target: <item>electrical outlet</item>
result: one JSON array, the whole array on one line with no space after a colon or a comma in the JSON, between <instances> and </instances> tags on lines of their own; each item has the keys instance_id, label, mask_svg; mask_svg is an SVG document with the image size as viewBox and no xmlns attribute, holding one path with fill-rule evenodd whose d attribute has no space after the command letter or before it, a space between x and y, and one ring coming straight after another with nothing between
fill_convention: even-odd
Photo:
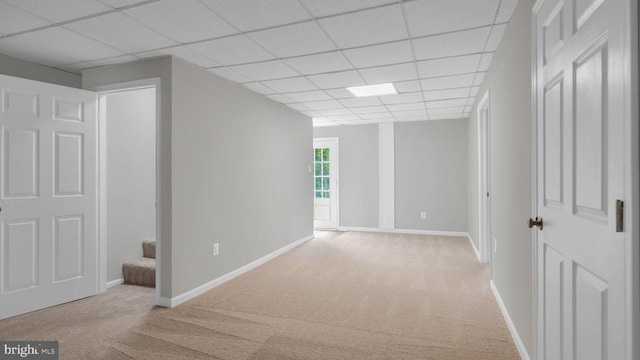
<instances>
[{"instance_id":1,"label":"electrical outlet","mask_svg":"<svg viewBox=\"0 0 640 360\"><path fill-rule=\"evenodd\" d=\"M219 254L219 243L214 243L213 248L213 255L216 256Z\"/></svg>"},{"instance_id":2,"label":"electrical outlet","mask_svg":"<svg viewBox=\"0 0 640 360\"><path fill-rule=\"evenodd\" d=\"M426 212L424 211L423 210L420 214L420 218L422 219L426 219Z\"/></svg>"},{"instance_id":3,"label":"electrical outlet","mask_svg":"<svg viewBox=\"0 0 640 360\"><path fill-rule=\"evenodd\" d=\"M493 239L494 245L494 253L497 253L497 239L495 238Z\"/></svg>"}]
</instances>

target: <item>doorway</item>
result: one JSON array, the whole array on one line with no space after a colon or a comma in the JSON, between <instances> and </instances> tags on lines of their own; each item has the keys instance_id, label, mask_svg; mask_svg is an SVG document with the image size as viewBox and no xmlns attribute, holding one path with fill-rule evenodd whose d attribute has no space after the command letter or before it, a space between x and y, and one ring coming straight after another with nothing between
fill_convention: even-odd
<instances>
[{"instance_id":1,"label":"doorway","mask_svg":"<svg viewBox=\"0 0 640 360\"><path fill-rule=\"evenodd\" d=\"M100 229L101 259L100 290L105 291L110 287L125 283L156 288L156 299L160 298L160 258L161 250L158 226L159 209L157 205L159 191L157 178L158 170L158 120L160 116L160 88L158 79L152 79L107 86L98 89L100 136Z\"/></svg>"},{"instance_id":2,"label":"doorway","mask_svg":"<svg viewBox=\"0 0 640 360\"><path fill-rule=\"evenodd\" d=\"M479 149L478 154L479 158L478 160L480 180L479 183L479 250L480 261L484 263L491 263L491 226L490 181L490 171L489 124L490 120L489 113L489 90L487 90L481 99L477 108L478 130L478 143Z\"/></svg>"},{"instance_id":3,"label":"doorway","mask_svg":"<svg viewBox=\"0 0 640 360\"><path fill-rule=\"evenodd\" d=\"M314 228L319 229L337 229L339 221L339 199L338 178L339 174L338 153L338 138L319 138L314 140Z\"/></svg>"}]
</instances>

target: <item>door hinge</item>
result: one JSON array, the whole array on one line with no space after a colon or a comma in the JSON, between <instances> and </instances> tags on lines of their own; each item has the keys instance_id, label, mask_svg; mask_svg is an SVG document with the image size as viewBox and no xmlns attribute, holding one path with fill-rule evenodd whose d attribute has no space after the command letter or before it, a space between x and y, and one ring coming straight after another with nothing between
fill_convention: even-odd
<instances>
[{"instance_id":1,"label":"door hinge","mask_svg":"<svg viewBox=\"0 0 640 360\"><path fill-rule=\"evenodd\" d=\"M616 200L616 232L623 232L624 230L624 202L621 200Z\"/></svg>"}]
</instances>

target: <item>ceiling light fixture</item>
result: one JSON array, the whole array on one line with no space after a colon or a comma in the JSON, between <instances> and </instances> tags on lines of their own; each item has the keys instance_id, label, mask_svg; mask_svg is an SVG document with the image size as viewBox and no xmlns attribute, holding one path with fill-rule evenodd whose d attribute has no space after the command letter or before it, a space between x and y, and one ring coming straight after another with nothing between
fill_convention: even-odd
<instances>
[{"instance_id":1,"label":"ceiling light fixture","mask_svg":"<svg viewBox=\"0 0 640 360\"><path fill-rule=\"evenodd\" d=\"M356 97L360 97L375 96L393 94L397 94L397 90L392 83L382 83L384 84L369 85L350 87L345 88L352 94Z\"/></svg>"}]
</instances>

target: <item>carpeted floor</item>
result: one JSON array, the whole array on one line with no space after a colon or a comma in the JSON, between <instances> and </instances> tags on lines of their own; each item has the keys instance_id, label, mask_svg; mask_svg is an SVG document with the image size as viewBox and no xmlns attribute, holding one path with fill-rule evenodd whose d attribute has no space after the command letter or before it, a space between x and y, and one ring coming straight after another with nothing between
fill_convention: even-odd
<instances>
[{"instance_id":1,"label":"carpeted floor","mask_svg":"<svg viewBox=\"0 0 640 360\"><path fill-rule=\"evenodd\" d=\"M122 285L95 297L0 321L0 340L59 340L61 359L263 359L286 360L315 359L375 360L380 359L489 360L520 359L489 287L489 267L478 263L466 238L349 232L325 234L258 268L174 309L153 308L154 289Z\"/></svg>"}]
</instances>

